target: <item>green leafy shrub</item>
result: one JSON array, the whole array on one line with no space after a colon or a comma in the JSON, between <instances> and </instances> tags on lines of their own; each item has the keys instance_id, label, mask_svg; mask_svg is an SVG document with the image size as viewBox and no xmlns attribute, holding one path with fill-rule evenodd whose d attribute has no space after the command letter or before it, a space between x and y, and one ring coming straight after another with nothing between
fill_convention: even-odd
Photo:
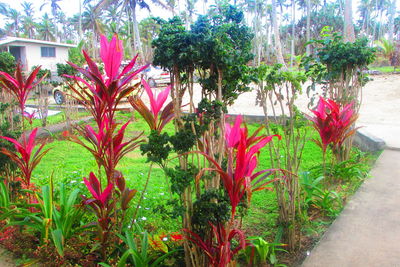
<instances>
[{"instance_id":1,"label":"green leafy shrub","mask_svg":"<svg viewBox=\"0 0 400 267\"><path fill-rule=\"evenodd\" d=\"M16 65L16 61L14 57L11 53L7 52L1 52L0 55L0 71L2 71L11 74L15 71Z\"/></svg>"}]
</instances>

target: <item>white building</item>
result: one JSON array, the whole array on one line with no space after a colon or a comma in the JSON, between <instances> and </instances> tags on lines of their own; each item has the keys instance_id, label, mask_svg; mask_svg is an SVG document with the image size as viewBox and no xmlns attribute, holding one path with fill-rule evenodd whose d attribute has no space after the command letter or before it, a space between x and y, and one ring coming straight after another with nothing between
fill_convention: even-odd
<instances>
[{"instance_id":1,"label":"white building","mask_svg":"<svg viewBox=\"0 0 400 267\"><path fill-rule=\"evenodd\" d=\"M27 71L31 70L33 66L41 65L43 69L48 69L52 71L52 75L56 75L57 71L56 63L65 63L68 59L68 49L76 46L77 45L53 42L31 39L15 37L7 37L0 40L0 51L7 51L11 53L23 66L23 70Z\"/></svg>"}]
</instances>

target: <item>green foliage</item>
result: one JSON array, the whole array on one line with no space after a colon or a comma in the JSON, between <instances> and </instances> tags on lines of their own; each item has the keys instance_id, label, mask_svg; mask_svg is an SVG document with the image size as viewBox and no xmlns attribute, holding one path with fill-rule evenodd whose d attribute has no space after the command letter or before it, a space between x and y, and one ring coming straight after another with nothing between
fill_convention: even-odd
<instances>
[{"instance_id":1,"label":"green foliage","mask_svg":"<svg viewBox=\"0 0 400 267\"><path fill-rule=\"evenodd\" d=\"M152 42L152 46L155 47L153 63L154 65L158 65L171 71L176 67L181 70L185 70L188 68L193 68L193 62L194 48L195 43L190 32L186 31L183 20L176 16L166 21L160 19L156 19L161 26L158 38Z\"/></svg>"},{"instance_id":2,"label":"green foliage","mask_svg":"<svg viewBox=\"0 0 400 267\"><path fill-rule=\"evenodd\" d=\"M68 64L58 63L56 64L57 68L57 74L58 76L63 78L63 75L77 75L78 72L70 65Z\"/></svg>"},{"instance_id":3,"label":"green foliage","mask_svg":"<svg viewBox=\"0 0 400 267\"><path fill-rule=\"evenodd\" d=\"M5 73L13 74L15 70L16 66L16 61L14 57L11 53L7 52L1 52L0 55L0 71L7 72Z\"/></svg>"},{"instance_id":4,"label":"green foliage","mask_svg":"<svg viewBox=\"0 0 400 267\"><path fill-rule=\"evenodd\" d=\"M184 170L179 167L180 166L175 166L175 168L166 168L164 169L165 173L169 178L170 176L171 186L171 191L176 194L181 195L184 191L194 180L199 170L194 166L193 165L189 165L187 169L188 170Z\"/></svg>"},{"instance_id":5,"label":"green foliage","mask_svg":"<svg viewBox=\"0 0 400 267\"><path fill-rule=\"evenodd\" d=\"M161 27L159 37L152 42L155 48L154 63L172 71L187 72L192 72L197 68L202 76L199 81L203 88L203 92L207 94L216 93L218 89L218 84L219 74L222 74L222 99L227 104L232 104L239 94L251 90L247 85L251 82L250 73L250 68L245 65L254 57L251 51L251 43L253 36L249 28L245 25L243 12L239 11L236 7L229 5L224 5L215 8L206 16L199 16L198 20L193 24L190 31L186 31L183 21L176 16L168 21L159 20Z\"/></svg>"},{"instance_id":6,"label":"green foliage","mask_svg":"<svg viewBox=\"0 0 400 267\"><path fill-rule=\"evenodd\" d=\"M204 124L207 126L212 122L218 123L220 120L222 116L222 114L227 113L227 110L225 105L219 101L217 100L213 100L211 101L205 98L204 98L198 103L197 113L202 115L202 119Z\"/></svg>"},{"instance_id":7,"label":"green foliage","mask_svg":"<svg viewBox=\"0 0 400 267\"><path fill-rule=\"evenodd\" d=\"M270 66L265 64L261 64L260 66L252 70L255 78L258 83L262 85L262 90L273 90L277 87L281 86L285 83L290 83L294 88L297 92L301 93L302 85L307 79L307 78L303 72L297 72L289 71L282 69L282 64L277 64Z\"/></svg>"},{"instance_id":8,"label":"green foliage","mask_svg":"<svg viewBox=\"0 0 400 267\"><path fill-rule=\"evenodd\" d=\"M287 266L278 262L276 251L288 252L281 247L285 244L277 243L271 243L258 236L247 237L250 243L244 251L245 257L248 264L254 264L251 266L258 265L263 266L268 263L275 267L280 266Z\"/></svg>"},{"instance_id":9,"label":"green foliage","mask_svg":"<svg viewBox=\"0 0 400 267\"><path fill-rule=\"evenodd\" d=\"M38 78L36 79L40 79L46 75L45 79L51 79L51 71L49 69L45 69L41 68L38 73L36 77ZM31 71L32 71L40 66L38 65L31 67Z\"/></svg>"},{"instance_id":10,"label":"green foliage","mask_svg":"<svg viewBox=\"0 0 400 267\"><path fill-rule=\"evenodd\" d=\"M155 267L160 266L163 261L174 253L176 252L176 250L170 251L160 256L156 255L153 253L149 253L149 235L146 231L135 224L134 231L130 230L125 230L125 236L119 235L122 241L126 244L128 249L123 253L117 265L119 267L127 266L128 261L129 262L133 263L133 266L150 267ZM110 266L110 265L102 263L101 266ZM133 239L136 235L137 240Z\"/></svg>"},{"instance_id":11,"label":"green foliage","mask_svg":"<svg viewBox=\"0 0 400 267\"><path fill-rule=\"evenodd\" d=\"M333 190L325 189L322 183L324 176L320 176L315 179L309 172L305 172L301 174L300 184L302 189L304 201L305 208L308 209L312 207L319 209L324 212L327 216L336 217L340 212L343 206L342 201L338 193Z\"/></svg>"},{"instance_id":12,"label":"green foliage","mask_svg":"<svg viewBox=\"0 0 400 267\"><path fill-rule=\"evenodd\" d=\"M171 144L172 144L175 151L180 154L187 152L194 146L196 141L196 137L192 130L184 128L176 132L175 135L171 136L170 139Z\"/></svg>"},{"instance_id":13,"label":"green foliage","mask_svg":"<svg viewBox=\"0 0 400 267\"><path fill-rule=\"evenodd\" d=\"M322 35L323 39L317 40L310 42L317 46L317 52L315 58L314 56L304 57L302 64L306 71L306 74L320 83L339 80L343 76L350 75L353 70L359 71L373 62L375 58L376 49L368 46L368 39L364 38L359 38L353 43L344 41L342 36L336 33L331 33L329 27L323 28Z\"/></svg>"},{"instance_id":14,"label":"green foliage","mask_svg":"<svg viewBox=\"0 0 400 267\"><path fill-rule=\"evenodd\" d=\"M375 41L375 43L379 49L380 50L382 51L383 55L389 59L390 61L393 56L396 48L394 43L384 38L383 38L380 40Z\"/></svg>"},{"instance_id":15,"label":"green foliage","mask_svg":"<svg viewBox=\"0 0 400 267\"><path fill-rule=\"evenodd\" d=\"M84 57L81 51L82 51L83 46L85 41L81 40L77 47L73 47L68 50L68 61L73 63L79 66L81 66L85 65L86 62Z\"/></svg>"},{"instance_id":16,"label":"green foliage","mask_svg":"<svg viewBox=\"0 0 400 267\"><path fill-rule=\"evenodd\" d=\"M216 225L220 223L224 223L228 221L230 217L230 206L228 198L221 191L214 189L210 189L212 190L207 190L194 202L193 209L192 221L194 229L196 229L196 233L200 234L202 237L209 229L209 223Z\"/></svg>"},{"instance_id":17,"label":"green foliage","mask_svg":"<svg viewBox=\"0 0 400 267\"><path fill-rule=\"evenodd\" d=\"M162 133L162 134L157 131L153 130L152 130L148 138L148 142L147 144L143 144L140 146L141 152L142 150L142 155L146 154L147 156L147 162L154 162L163 165L163 162L167 159L171 149L170 145L168 143L170 138L166 132Z\"/></svg>"},{"instance_id":18,"label":"green foliage","mask_svg":"<svg viewBox=\"0 0 400 267\"><path fill-rule=\"evenodd\" d=\"M11 108L11 104L9 103L1 103L0 101L0 135L3 136L9 137L17 140L21 133L19 129L12 129L11 126L10 122L7 117L8 117L8 113ZM0 153L0 172L4 172L7 169L11 167L11 170L15 170L17 166L16 165L10 158L2 153ZM15 151L15 147L12 143L7 141L1 138L0 143L0 147L1 147L5 148L10 151Z\"/></svg>"}]
</instances>

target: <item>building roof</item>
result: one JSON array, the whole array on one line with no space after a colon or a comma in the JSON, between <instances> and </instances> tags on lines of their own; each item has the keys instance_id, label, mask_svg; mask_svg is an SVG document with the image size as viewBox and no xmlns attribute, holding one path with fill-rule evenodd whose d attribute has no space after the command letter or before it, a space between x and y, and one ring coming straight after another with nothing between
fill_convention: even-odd
<instances>
[{"instance_id":1,"label":"building roof","mask_svg":"<svg viewBox=\"0 0 400 267\"><path fill-rule=\"evenodd\" d=\"M55 42L46 41L31 39L16 37L10 37L8 36L0 40L0 46L14 43L15 42L32 43L48 45L54 46L67 47L76 47L76 45L72 44L59 43Z\"/></svg>"}]
</instances>

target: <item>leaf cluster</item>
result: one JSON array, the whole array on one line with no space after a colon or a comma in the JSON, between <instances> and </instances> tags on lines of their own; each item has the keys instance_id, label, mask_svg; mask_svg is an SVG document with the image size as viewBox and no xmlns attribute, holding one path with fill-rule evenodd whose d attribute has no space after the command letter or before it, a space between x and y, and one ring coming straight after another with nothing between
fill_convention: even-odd
<instances>
[{"instance_id":1,"label":"leaf cluster","mask_svg":"<svg viewBox=\"0 0 400 267\"><path fill-rule=\"evenodd\" d=\"M7 52L1 52L0 55L0 70L9 74L13 74L15 70L16 66L16 61L14 57L11 53Z\"/></svg>"},{"instance_id":2,"label":"leaf cluster","mask_svg":"<svg viewBox=\"0 0 400 267\"><path fill-rule=\"evenodd\" d=\"M239 94L251 90L247 85L251 82L249 75L249 69L246 65L254 56L251 52L251 42L254 36L249 27L245 25L243 12L239 11L236 7L229 5L222 5L211 10L209 14L205 16L200 16L195 23L191 26L191 30L186 30L183 21L176 16L168 21L160 20L161 26L160 33L157 39L154 40L152 44L155 49L153 63L171 71L188 72L192 72L197 68L201 76L199 81L203 88L204 92L208 94L217 92L219 74L223 74L222 86L223 102L230 104L237 98Z\"/></svg>"},{"instance_id":3,"label":"leaf cluster","mask_svg":"<svg viewBox=\"0 0 400 267\"><path fill-rule=\"evenodd\" d=\"M189 165L186 170L181 169L179 166L175 166L175 168L165 168L164 170L167 176L170 177L171 185L171 191L176 194L180 195L184 192L185 188L189 186L194 180L194 178L197 174L200 171L193 165L189 164Z\"/></svg>"},{"instance_id":4,"label":"leaf cluster","mask_svg":"<svg viewBox=\"0 0 400 267\"><path fill-rule=\"evenodd\" d=\"M345 75L349 71L360 70L374 61L376 49L368 46L368 40L365 38L358 38L354 43L344 41L342 36L337 33L330 33L329 28L324 28L322 36L323 38L319 40L314 40L310 42L317 46L317 52L315 56L305 57L302 64L309 76L321 76L318 80L322 78L326 80L337 80L341 75Z\"/></svg>"},{"instance_id":5,"label":"leaf cluster","mask_svg":"<svg viewBox=\"0 0 400 267\"><path fill-rule=\"evenodd\" d=\"M216 224L223 223L227 222L230 217L230 208L229 201L226 195L220 190L212 189L205 191L194 203L193 208L192 223L197 233L203 236L209 229L208 223Z\"/></svg>"}]
</instances>

